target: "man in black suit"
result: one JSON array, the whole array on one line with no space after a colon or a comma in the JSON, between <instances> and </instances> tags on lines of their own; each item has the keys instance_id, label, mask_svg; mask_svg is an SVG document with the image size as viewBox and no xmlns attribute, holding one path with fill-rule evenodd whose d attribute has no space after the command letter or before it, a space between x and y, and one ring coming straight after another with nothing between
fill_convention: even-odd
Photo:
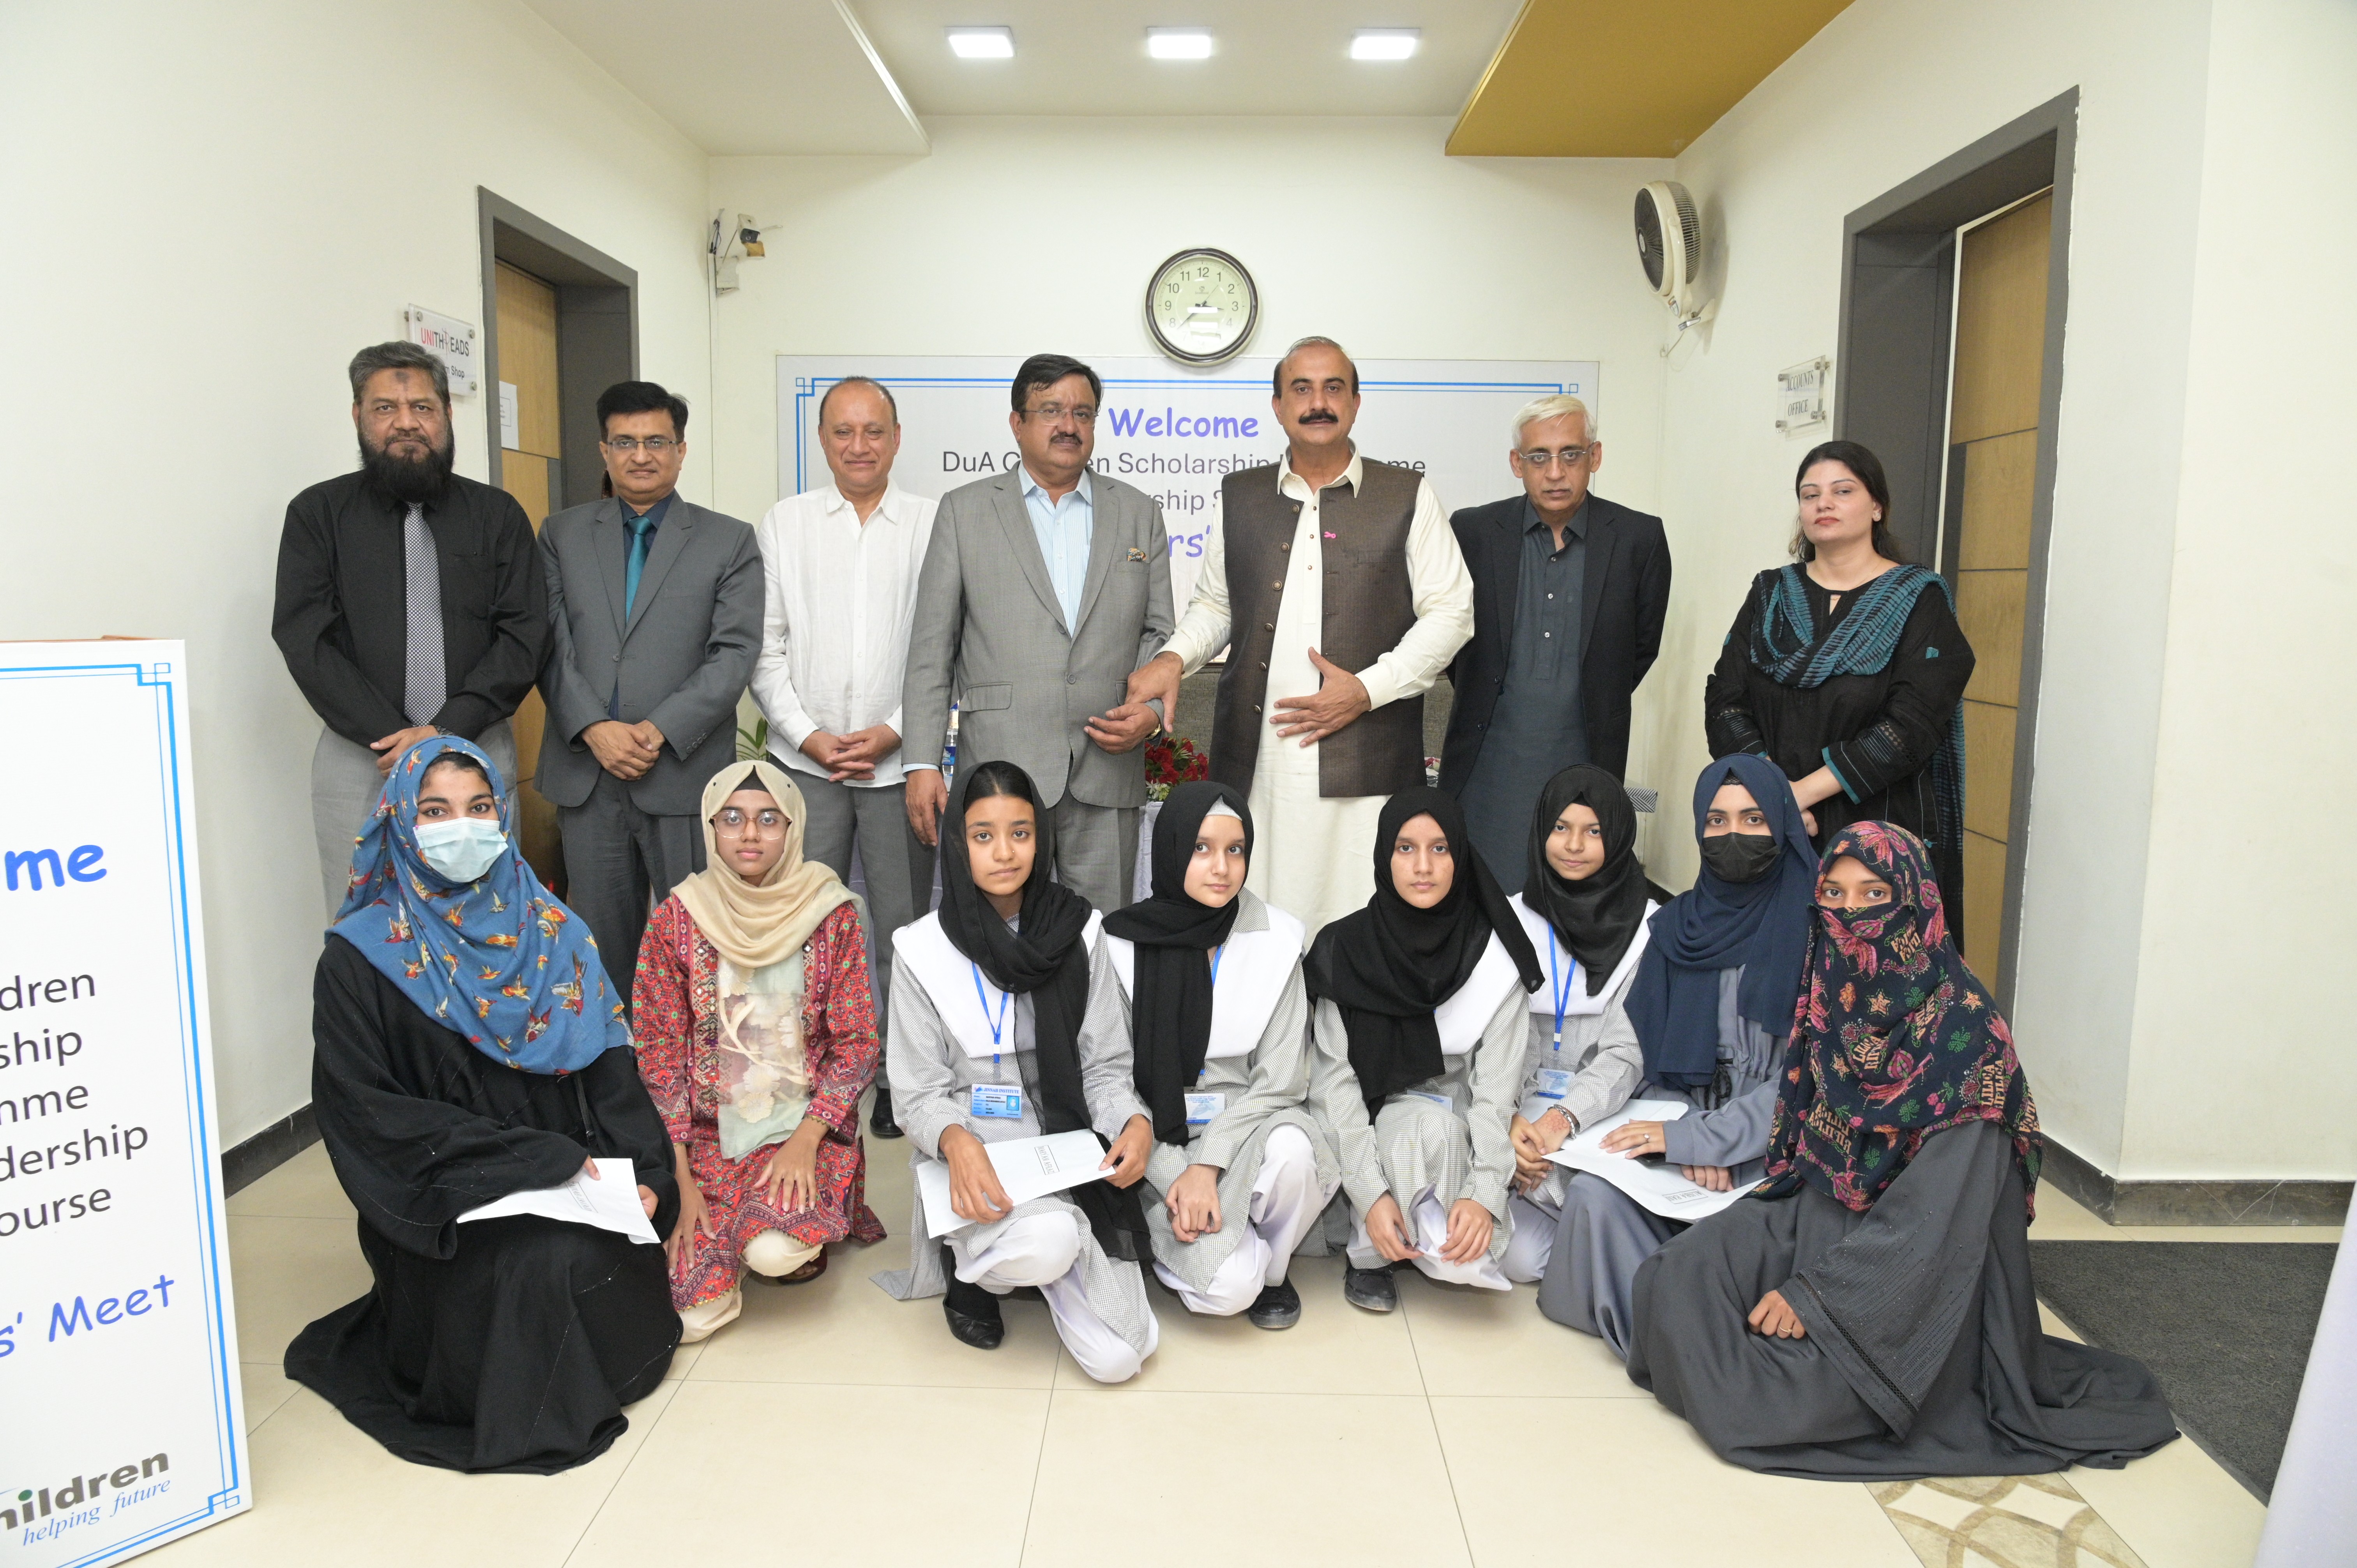
<instances>
[{"instance_id":1,"label":"man in black suit","mask_svg":"<svg viewBox=\"0 0 2357 1568\"><path fill-rule=\"evenodd\" d=\"M1524 487L1521 496L1456 512L1450 521L1475 585L1476 629L1450 666L1454 700L1444 751L1439 786L1460 798L1477 849L1505 887L1519 888L1524 879L1531 813L1545 780L1564 767L1588 761L1622 776L1627 764L1631 694L1657 656L1671 583L1671 558L1662 521L1592 495L1588 487L1603 454L1592 414L1577 397L1555 393L1534 400L1517 413L1509 464Z\"/></svg>"}]
</instances>

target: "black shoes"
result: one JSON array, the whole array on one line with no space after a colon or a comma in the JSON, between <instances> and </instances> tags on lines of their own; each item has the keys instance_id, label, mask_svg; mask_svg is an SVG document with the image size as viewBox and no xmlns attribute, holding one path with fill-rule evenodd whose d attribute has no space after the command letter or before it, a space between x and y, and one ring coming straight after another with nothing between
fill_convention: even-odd
<instances>
[{"instance_id":1,"label":"black shoes","mask_svg":"<svg viewBox=\"0 0 2357 1568\"><path fill-rule=\"evenodd\" d=\"M1348 1304L1372 1312L1389 1313L1396 1309L1398 1299L1396 1286L1387 1269L1365 1270L1346 1264L1343 1294Z\"/></svg>"},{"instance_id":2,"label":"black shoes","mask_svg":"<svg viewBox=\"0 0 2357 1568\"><path fill-rule=\"evenodd\" d=\"M944 1313L951 1333L962 1343L979 1349L993 1350L1003 1343L1005 1330L998 1298L985 1288L960 1280L953 1272L952 1261L944 1248L943 1262L946 1277Z\"/></svg>"},{"instance_id":3,"label":"black shoes","mask_svg":"<svg viewBox=\"0 0 2357 1568\"><path fill-rule=\"evenodd\" d=\"M875 1086L874 1101L869 1121L869 1130L877 1138L888 1140L899 1139L905 1135L893 1118L889 1086L879 1078Z\"/></svg>"},{"instance_id":4,"label":"black shoes","mask_svg":"<svg viewBox=\"0 0 2357 1568\"><path fill-rule=\"evenodd\" d=\"M1256 1327L1266 1330L1282 1330L1297 1326L1301 1316L1301 1304L1298 1293L1290 1283L1283 1282L1265 1287L1246 1312L1247 1320Z\"/></svg>"}]
</instances>

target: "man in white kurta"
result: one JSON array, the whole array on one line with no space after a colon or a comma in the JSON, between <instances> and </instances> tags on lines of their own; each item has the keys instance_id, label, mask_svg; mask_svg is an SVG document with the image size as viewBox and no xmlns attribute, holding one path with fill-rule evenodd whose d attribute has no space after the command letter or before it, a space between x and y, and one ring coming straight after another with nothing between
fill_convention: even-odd
<instances>
[{"instance_id":1,"label":"man in white kurta","mask_svg":"<svg viewBox=\"0 0 2357 1568\"><path fill-rule=\"evenodd\" d=\"M1295 346L1277 368L1274 407L1289 437L1286 457L1273 469L1250 470L1230 483L1270 484L1299 514L1278 554L1283 575L1266 648L1265 697L1247 704L1257 739L1248 799L1262 836L1246 883L1261 898L1302 918L1311 937L1326 923L1364 905L1372 891L1372 846L1381 810L1391 790L1340 796L1321 791L1321 748L1368 715L1422 697L1473 632L1472 584L1445 511L1429 483L1417 475L1405 542L1405 583L1415 618L1391 646L1354 671L1327 660L1320 645L1332 642L1325 573L1360 567L1323 511L1368 494L1371 469L1348 437L1359 408L1356 369L1337 345L1313 338ZM1178 682L1234 640L1231 661L1251 657L1250 628L1234 626L1225 505L1213 514L1203 567L1192 600L1162 652L1131 678L1130 701L1159 697L1174 714ZM1394 786L1421 781L1420 718L1414 720L1416 776ZM1213 775L1222 775L1222 736L1214 738Z\"/></svg>"}]
</instances>

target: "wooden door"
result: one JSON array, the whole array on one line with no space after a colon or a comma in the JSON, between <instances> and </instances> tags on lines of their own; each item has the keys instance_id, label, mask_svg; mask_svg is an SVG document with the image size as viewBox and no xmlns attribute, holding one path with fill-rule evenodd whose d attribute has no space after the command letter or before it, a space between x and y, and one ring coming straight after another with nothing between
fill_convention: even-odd
<instances>
[{"instance_id":1,"label":"wooden door","mask_svg":"<svg viewBox=\"0 0 2357 1568\"><path fill-rule=\"evenodd\" d=\"M503 262L496 269L495 324L500 397L511 388L516 405L515 430L502 440L502 486L520 501L536 531L549 512L562 451L556 341L557 299L554 286ZM518 749L519 826L524 855L545 884L562 895L564 886L555 809L533 786L545 718L544 705L537 689L529 693L512 718Z\"/></svg>"},{"instance_id":2,"label":"wooden door","mask_svg":"<svg viewBox=\"0 0 2357 1568\"><path fill-rule=\"evenodd\" d=\"M1962 497L1950 516L1943 556L1953 568L1958 618L1977 661L1964 703L1966 756L1963 952L1983 982L1998 987L2012 832L2014 768L2020 711L2023 639L2029 591L2034 492L2041 432L2040 425L2052 203L2049 192L1963 232L1960 240L1950 433L1951 494Z\"/></svg>"}]
</instances>

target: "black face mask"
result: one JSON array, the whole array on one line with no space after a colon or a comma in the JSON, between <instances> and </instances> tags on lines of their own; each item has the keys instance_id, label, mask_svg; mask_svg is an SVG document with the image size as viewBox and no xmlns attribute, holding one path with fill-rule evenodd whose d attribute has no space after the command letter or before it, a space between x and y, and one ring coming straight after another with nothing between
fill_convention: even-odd
<instances>
[{"instance_id":1,"label":"black face mask","mask_svg":"<svg viewBox=\"0 0 2357 1568\"><path fill-rule=\"evenodd\" d=\"M1701 860L1711 872L1724 881L1734 884L1750 884L1762 878L1775 866L1781 852L1781 844L1774 835L1734 832L1702 839L1700 848Z\"/></svg>"}]
</instances>

